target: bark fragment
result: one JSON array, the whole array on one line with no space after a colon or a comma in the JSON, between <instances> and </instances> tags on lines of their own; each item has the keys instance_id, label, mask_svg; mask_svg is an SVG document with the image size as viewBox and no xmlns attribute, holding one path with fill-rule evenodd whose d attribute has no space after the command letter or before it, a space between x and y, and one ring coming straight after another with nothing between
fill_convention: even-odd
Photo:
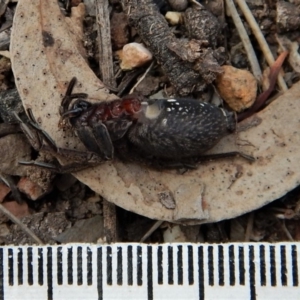
<instances>
[{"instance_id":1,"label":"bark fragment","mask_svg":"<svg viewBox=\"0 0 300 300\"><path fill-rule=\"evenodd\" d=\"M171 31L166 20L159 12L155 4L150 0L123 0L122 3L124 7L125 11L128 15L130 25L134 26L144 43L153 54L172 84L180 95L186 95L192 92L201 91L213 80L215 79L215 76L210 76L204 79L195 68L197 69L197 65L202 64L206 57L208 57L206 52L203 57L203 55L199 48L198 52L194 51L190 42L177 39Z\"/></svg>"}]
</instances>

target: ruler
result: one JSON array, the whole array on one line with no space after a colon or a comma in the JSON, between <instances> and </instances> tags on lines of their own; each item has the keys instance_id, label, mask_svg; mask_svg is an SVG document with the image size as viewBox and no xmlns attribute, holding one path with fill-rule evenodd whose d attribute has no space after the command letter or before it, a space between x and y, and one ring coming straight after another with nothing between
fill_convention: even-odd
<instances>
[{"instance_id":1,"label":"ruler","mask_svg":"<svg viewBox=\"0 0 300 300\"><path fill-rule=\"evenodd\" d=\"M101 299L273 299L300 299L300 243L279 243L275 244L261 243L203 244L157 244L153 245L141 244L120 244L107 245L73 244L58 246L6 246L0 248L0 299Z\"/></svg>"}]
</instances>

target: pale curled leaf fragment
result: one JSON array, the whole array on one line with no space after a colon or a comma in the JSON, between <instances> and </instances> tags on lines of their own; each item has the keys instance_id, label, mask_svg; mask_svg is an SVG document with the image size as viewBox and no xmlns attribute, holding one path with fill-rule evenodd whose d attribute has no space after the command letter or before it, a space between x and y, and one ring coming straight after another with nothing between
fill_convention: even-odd
<instances>
[{"instance_id":1,"label":"pale curled leaf fragment","mask_svg":"<svg viewBox=\"0 0 300 300\"><path fill-rule=\"evenodd\" d=\"M0 51L0 55L5 57L9 59L10 59L10 52L6 50L2 51Z\"/></svg>"},{"instance_id":2,"label":"pale curled leaf fragment","mask_svg":"<svg viewBox=\"0 0 300 300\"><path fill-rule=\"evenodd\" d=\"M109 201L126 209L151 218L175 222L196 223L216 221L236 216L252 210L278 198L299 184L300 180L300 152L299 117L300 85L298 84L280 97L263 111L242 123L244 130L239 133L239 140L247 145L240 150L252 153L258 160L252 164L240 158L215 161L203 163L197 169L180 175L175 171L155 171L136 164L123 164L117 160L74 174L80 180ZM59 130L57 126L59 118L58 109L68 81L75 75L81 84L76 86L75 92L87 92L93 99L106 100L114 98L105 91L101 83L92 72L77 50L55 0L20 0L16 11L11 48L13 68L17 86L25 108L30 107L43 129L50 134L59 147L85 149L71 131L65 132ZM224 152L232 149L236 136L232 135L222 140L213 151ZM175 203L175 209L167 209L160 201L159 195L168 191ZM49 41L43 44L43 31Z\"/></svg>"}]
</instances>

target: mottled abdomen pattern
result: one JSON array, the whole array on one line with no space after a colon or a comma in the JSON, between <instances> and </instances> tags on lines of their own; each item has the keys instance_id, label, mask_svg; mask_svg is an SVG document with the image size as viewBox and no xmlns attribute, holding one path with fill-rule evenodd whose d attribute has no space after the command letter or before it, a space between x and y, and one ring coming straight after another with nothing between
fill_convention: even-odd
<instances>
[{"instance_id":1,"label":"mottled abdomen pattern","mask_svg":"<svg viewBox=\"0 0 300 300\"><path fill-rule=\"evenodd\" d=\"M149 100L143 103L143 110L136 124L129 129L128 135L129 141L147 155L152 155L159 158L176 158L195 157L200 155L214 146L222 137L235 130L236 122L234 114L211 104L191 99L163 99L154 101Z\"/></svg>"}]
</instances>

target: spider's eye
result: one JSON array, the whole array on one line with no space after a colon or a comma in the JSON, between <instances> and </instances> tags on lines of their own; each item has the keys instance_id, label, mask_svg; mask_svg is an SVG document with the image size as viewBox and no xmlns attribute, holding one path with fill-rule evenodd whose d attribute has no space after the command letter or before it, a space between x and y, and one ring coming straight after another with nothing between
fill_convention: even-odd
<instances>
[{"instance_id":1,"label":"spider's eye","mask_svg":"<svg viewBox=\"0 0 300 300\"><path fill-rule=\"evenodd\" d=\"M74 109L81 109L83 111L87 109L87 108L91 106L92 105L88 102L83 100L78 100L80 101L76 101L73 106Z\"/></svg>"}]
</instances>

